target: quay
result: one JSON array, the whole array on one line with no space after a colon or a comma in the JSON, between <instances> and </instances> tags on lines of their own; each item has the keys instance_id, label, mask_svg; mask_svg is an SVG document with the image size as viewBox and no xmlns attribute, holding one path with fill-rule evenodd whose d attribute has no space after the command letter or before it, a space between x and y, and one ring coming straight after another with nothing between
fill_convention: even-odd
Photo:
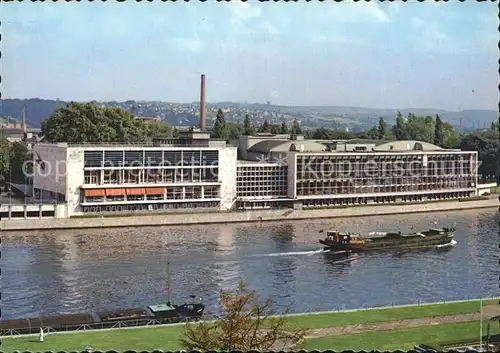
<instances>
[{"instance_id":1,"label":"quay","mask_svg":"<svg viewBox=\"0 0 500 353\"><path fill-rule=\"evenodd\" d=\"M106 215L100 217L95 215L65 218L57 218L53 217L47 218L37 217L42 211L33 211L36 217L19 219L1 219L0 224L0 231L50 230L67 229L109 228L130 227L159 226L175 226L204 224L285 221L315 219L355 217L434 212L455 211L473 209L498 208L500 203L497 197L477 197L479 198L400 204L364 205L339 206L332 208L323 208L299 210L285 209L252 210L223 212L175 213L155 213ZM17 207L24 207L22 204ZM29 205L33 207L39 206Z\"/></svg>"}]
</instances>

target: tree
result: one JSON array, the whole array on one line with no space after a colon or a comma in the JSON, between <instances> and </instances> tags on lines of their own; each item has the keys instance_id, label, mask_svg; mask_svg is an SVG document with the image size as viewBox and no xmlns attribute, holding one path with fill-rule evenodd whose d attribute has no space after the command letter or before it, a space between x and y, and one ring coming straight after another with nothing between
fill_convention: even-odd
<instances>
[{"instance_id":1,"label":"tree","mask_svg":"<svg viewBox=\"0 0 500 353\"><path fill-rule=\"evenodd\" d=\"M280 128L280 133L283 134L288 134L289 132L288 127L285 121L283 121Z\"/></svg>"},{"instance_id":2,"label":"tree","mask_svg":"<svg viewBox=\"0 0 500 353\"><path fill-rule=\"evenodd\" d=\"M460 149L467 151L478 151L478 159L482 162L479 168L478 172L484 176L492 176L496 175L498 167L498 158L500 146L499 133L489 129L485 131L478 131L465 135L460 142Z\"/></svg>"},{"instance_id":3,"label":"tree","mask_svg":"<svg viewBox=\"0 0 500 353\"><path fill-rule=\"evenodd\" d=\"M216 117L216 120L214 124L213 132L212 136L215 138L226 139L227 141L228 136L226 123L225 120L224 115L221 109L218 109Z\"/></svg>"},{"instance_id":4,"label":"tree","mask_svg":"<svg viewBox=\"0 0 500 353\"><path fill-rule=\"evenodd\" d=\"M383 118L381 117L379 118L378 129L378 138L379 140L383 140L384 139L387 132L387 126Z\"/></svg>"},{"instance_id":5,"label":"tree","mask_svg":"<svg viewBox=\"0 0 500 353\"><path fill-rule=\"evenodd\" d=\"M243 135L250 136L254 134L255 134L255 129L250 120L247 112L245 115L243 126L244 124L243 131Z\"/></svg>"},{"instance_id":6,"label":"tree","mask_svg":"<svg viewBox=\"0 0 500 353\"><path fill-rule=\"evenodd\" d=\"M399 140L404 140L406 139L405 122L401 112L398 111L396 119L396 124L393 128L393 133L396 139Z\"/></svg>"},{"instance_id":7,"label":"tree","mask_svg":"<svg viewBox=\"0 0 500 353\"><path fill-rule=\"evenodd\" d=\"M41 123L41 134L46 142L66 142L73 143L96 142L143 142L148 139L146 123L136 119L127 111L121 108L115 108L101 107L94 103L79 103L71 102L65 106L56 110L50 117Z\"/></svg>"},{"instance_id":8,"label":"tree","mask_svg":"<svg viewBox=\"0 0 500 353\"><path fill-rule=\"evenodd\" d=\"M290 327L286 322L286 317L282 315L278 316L273 316L271 309L273 302L269 299L262 305L255 292L248 291L244 283L240 281L235 292L221 290L220 297L220 305L221 315L213 322L206 322L194 323L185 325L184 334L180 341L181 345L187 350L210 351L226 351L230 350L245 351L260 350L258 351L281 350L291 348L304 338L306 331L302 329L297 330Z\"/></svg>"},{"instance_id":9,"label":"tree","mask_svg":"<svg viewBox=\"0 0 500 353\"><path fill-rule=\"evenodd\" d=\"M318 128L320 129L316 129L311 137L316 140L327 140L331 139L331 131L325 128Z\"/></svg>"},{"instance_id":10,"label":"tree","mask_svg":"<svg viewBox=\"0 0 500 353\"><path fill-rule=\"evenodd\" d=\"M3 177L5 181L6 180L10 179L8 178L10 177L6 176L9 172L10 164L11 146L10 142L4 137L3 133L4 132L0 130L0 178Z\"/></svg>"},{"instance_id":11,"label":"tree","mask_svg":"<svg viewBox=\"0 0 500 353\"><path fill-rule=\"evenodd\" d=\"M271 126L268 122L267 120L268 119L264 120L263 124L259 127L258 132L263 133L271 133Z\"/></svg>"},{"instance_id":12,"label":"tree","mask_svg":"<svg viewBox=\"0 0 500 353\"><path fill-rule=\"evenodd\" d=\"M292 123L291 132L291 134L295 135L299 135L302 134L302 130L301 129L300 124L297 119L294 119Z\"/></svg>"},{"instance_id":13,"label":"tree","mask_svg":"<svg viewBox=\"0 0 500 353\"><path fill-rule=\"evenodd\" d=\"M380 137L379 129L378 128L374 126L374 127L366 132L368 138L373 140L380 139L379 137Z\"/></svg>"},{"instance_id":14,"label":"tree","mask_svg":"<svg viewBox=\"0 0 500 353\"><path fill-rule=\"evenodd\" d=\"M227 138L229 140L237 140L240 138L238 137L242 135L243 128L240 124L236 123L227 122L226 124Z\"/></svg>"},{"instance_id":15,"label":"tree","mask_svg":"<svg viewBox=\"0 0 500 353\"><path fill-rule=\"evenodd\" d=\"M420 117L409 113L408 119L403 126L403 133L404 139L409 139L422 141L430 143L433 143L434 139L434 121L432 117Z\"/></svg>"},{"instance_id":16,"label":"tree","mask_svg":"<svg viewBox=\"0 0 500 353\"><path fill-rule=\"evenodd\" d=\"M169 138L174 137L174 129L167 123L163 121L151 121L145 123L146 139L152 141L154 138L163 137Z\"/></svg>"},{"instance_id":17,"label":"tree","mask_svg":"<svg viewBox=\"0 0 500 353\"><path fill-rule=\"evenodd\" d=\"M443 122L442 125L441 132L442 130L443 140L443 145L441 145L441 147L446 148L450 148L454 149L459 148L461 138L459 133L451 124L447 122Z\"/></svg>"},{"instance_id":18,"label":"tree","mask_svg":"<svg viewBox=\"0 0 500 353\"><path fill-rule=\"evenodd\" d=\"M27 145L23 142L14 142L11 146L11 150L9 164L10 166L9 175L4 177L7 179L10 179L11 182L16 183L24 184L26 181L26 177L24 169L23 171L24 162L31 159Z\"/></svg>"},{"instance_id":19,"label":"tree","mask_svg":"<svg viewBox=\"0 0 500 353\"><path fill-rule=\"evenodd\" d=\"M439 115L436 115L435 125L434 136L434 144L438 146L443 146L444 142L443 133L442 128L443 130L443 123L440 118Z\"/></svg>"},{"instance_id":20,"label":"tree","mask_svg":"<svg viewBox=\"0 0 500 353\"><path fill-rule=\"evenodd\" d=\"M275 134L280 134L281 132L281 126L277 124L270 124L270 131L271 133L277 135Z\"/></svg>"}]
</instances>

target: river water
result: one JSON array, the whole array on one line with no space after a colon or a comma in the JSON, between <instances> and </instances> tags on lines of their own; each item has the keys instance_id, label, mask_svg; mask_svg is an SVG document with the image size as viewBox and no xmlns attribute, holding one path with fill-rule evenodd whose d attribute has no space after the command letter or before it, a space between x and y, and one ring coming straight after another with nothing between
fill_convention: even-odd
<instances>
[{"instance_id":1,"label":"river water","mask_svg":"<svg viewBox=\"0 0 500 353\"><path fill-rule=\"evenodd\" d=\"M2 234L1 289L3 319L63 313L144 306L165 302L166 265L169 254L170 260L172 298L174 302L184 302L191 293L203 297L209 311L216 312L219 290L234 288L239 279L244 279L250 288L257 291L261 299L273 298L277 310L289 306L297 312L398 304L497 296L499 274L499 227L500 213L495 209L440 213L255 224L238 224L202 226L80 230ZM334 258L321 250L319 229L334 229L363 232L391 230L422 230L433 226L435 220L441 225L456 224L455 246L445 249L438 249L353 255L347 258Z\"/></svg>"}]
</instances>

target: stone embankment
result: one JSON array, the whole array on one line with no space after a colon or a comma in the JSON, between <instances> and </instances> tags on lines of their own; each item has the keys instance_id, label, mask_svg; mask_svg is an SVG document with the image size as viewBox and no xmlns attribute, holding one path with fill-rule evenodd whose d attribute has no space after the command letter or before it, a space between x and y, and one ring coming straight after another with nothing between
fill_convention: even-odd
<instances>
[{"instance_id":1,"label":"stone embankment","mask_svg":"<svg viewBox=\"0 0 500 353\"><path fill-rule=\"evenodd\" d=\"M75 229L98 228L158 226L165 226L226 223L303 220L309 219L375 216L431 212L454 211L471 209L492 208L498 208L500 203L497 197L487 199L460 201L450 201L408 204L396 204L351 206L339 208L299 210L284 210L280 209L205 213L161 214L130 215L107 217L44 218L21 219L15 220L0 220L0 231L52 230L59 229Z\"/></svg>"}]
</instances>

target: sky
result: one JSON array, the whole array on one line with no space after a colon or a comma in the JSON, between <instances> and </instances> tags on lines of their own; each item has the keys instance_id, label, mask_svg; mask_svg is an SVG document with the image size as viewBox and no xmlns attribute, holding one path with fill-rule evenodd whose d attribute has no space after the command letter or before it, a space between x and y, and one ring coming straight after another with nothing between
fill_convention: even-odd
<instances>
[{"instance_id":1,"label":"sky","mask_svg":"<svg viewBox=\"0 0 500 353\"><path fill-rule=\"evenodd\" d=\"M2 40L1 44L2 98L41 98L82 101L139 100L178 102L199 102L200 74L205 73L207 82L207 102L258 102L285 105L327 105L378 108L429 108L453 110L474 109L498 109L499 98L498 49L499 36L498 4L489 2L406 2L303 2L296 3L247 1L217 2L209 0L205 2L128 2L124 3L100 2L65 3L17 2L0 4Z\"/></svg>"}]
</instances>

